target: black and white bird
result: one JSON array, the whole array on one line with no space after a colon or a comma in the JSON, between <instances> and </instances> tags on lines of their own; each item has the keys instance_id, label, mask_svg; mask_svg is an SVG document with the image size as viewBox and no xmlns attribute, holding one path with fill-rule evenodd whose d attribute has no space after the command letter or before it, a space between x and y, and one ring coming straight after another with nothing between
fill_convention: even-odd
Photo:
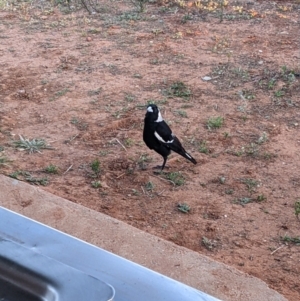
<instances>
[{"instance_id":1,"label":"black and white bird","mask_svg":"<svg viewBox=\"0 0 300 301\"><path fill-rule=\"evenodd\" d=\"M151 149L152 149L162 156L164 161L161 167L161 171L163 170L167 161L168 155L173 151L179 154L190 161L195 164L197 163L195 159L189 154L185 150L176 136L172 132L170 128L167 124L163 119L161 114L157 106L153 104L147 106L147 111L145 116L144 123L143 139L146 145Z\"/></svg>"}]
</instances>

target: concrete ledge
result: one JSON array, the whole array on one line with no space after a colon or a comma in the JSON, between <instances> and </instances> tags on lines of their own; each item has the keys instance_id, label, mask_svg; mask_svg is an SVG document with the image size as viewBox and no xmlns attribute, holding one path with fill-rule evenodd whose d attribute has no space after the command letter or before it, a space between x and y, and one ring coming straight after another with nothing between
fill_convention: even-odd
<instances>
[{"instance_id":1,"label":"concrete ledge","mask_svg":"<svg viewBox=\"0 0 300 301\"><path fill-rule=\"evenodd\" d=\"M283 296L268 287L266 283L257 278L251 276L185 248L179 246L139 230L120 221L44 191L38 187L29 185L23 182L0 175L0 205L28 217L102 248L144 266L163 274L225 301L288 301Z\"/></svg>"}]
</instances>

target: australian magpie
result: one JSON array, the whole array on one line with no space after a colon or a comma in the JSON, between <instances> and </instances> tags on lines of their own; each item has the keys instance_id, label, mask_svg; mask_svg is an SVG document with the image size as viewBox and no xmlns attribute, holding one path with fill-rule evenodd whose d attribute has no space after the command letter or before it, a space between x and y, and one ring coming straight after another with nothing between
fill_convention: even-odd
<instances>
[{"instance_id":1,"label":"australian magpie","mask_svg":"<svg viewBox=\"0 0 300 301\"><path fill-rule=\"evenodd\" d=\"M147 110L144 121L143 139L145 143L149 148L154 150L162 156L164 161L161 167L161 171L164 169L168 156L171 152L171 150L179 154L190 161L195 164L197 163L195 159L189 154L185 150L176 136L172 132L170 128L167 124L163 119L161 114L157 106L153 104L147 106Z\"/></svg>"}]
</instances>

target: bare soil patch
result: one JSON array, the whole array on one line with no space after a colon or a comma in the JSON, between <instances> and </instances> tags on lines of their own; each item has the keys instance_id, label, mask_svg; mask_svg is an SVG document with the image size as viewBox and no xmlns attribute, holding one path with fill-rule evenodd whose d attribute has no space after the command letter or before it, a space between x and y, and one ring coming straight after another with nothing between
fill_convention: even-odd
<instances>
[{"instance_id":1,"label":"bare soil patch","mask_svg":"<svg viewBox=\"0 0 300 301\"><path fill-rule=\"evenodd\" d=\"M37 185L55 194L126 222L136 227L211 257L260 278L291 301L300 299L299 268L300 259L299 250L300 230L299 211L300 157L299 153L300 139L300 65L300 2L231 1L222 9L218 6L200 8L193 2L154 1L146 5L146 10L141 13L128 1L99 1L99 13L93 14L60 3L56 6L37 2L16 2L0 10L0 172ZM162 163L162 157L146 148L142 140L142 133L145 105L152 101L160 107L164 117L198 163L194 166L176 154L172 154L167 164L170 168L160 175L153 174L152 167ZM41 142L52 149L20 150L14 142L21 140L19 135L30 145Z\"/></svg>"}]
</instances>

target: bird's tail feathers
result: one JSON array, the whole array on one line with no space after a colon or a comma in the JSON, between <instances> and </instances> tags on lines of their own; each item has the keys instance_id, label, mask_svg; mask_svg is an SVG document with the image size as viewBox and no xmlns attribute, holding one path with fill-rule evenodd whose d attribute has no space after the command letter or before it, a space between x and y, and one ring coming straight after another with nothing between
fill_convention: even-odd
<instances>
[{"instance_id":1,"label":"bird's tail feathers","mask_svg":"<svg viewBox=\"0 0 300 301\"><path fill-rule=\"evenodd\" d=\"M185 150L181 144L177 137L174 137L174 141L170 146L171 150L179 154L194 164L197 164L197 161L188 153Z\"/></svg>"}]
</instances>

